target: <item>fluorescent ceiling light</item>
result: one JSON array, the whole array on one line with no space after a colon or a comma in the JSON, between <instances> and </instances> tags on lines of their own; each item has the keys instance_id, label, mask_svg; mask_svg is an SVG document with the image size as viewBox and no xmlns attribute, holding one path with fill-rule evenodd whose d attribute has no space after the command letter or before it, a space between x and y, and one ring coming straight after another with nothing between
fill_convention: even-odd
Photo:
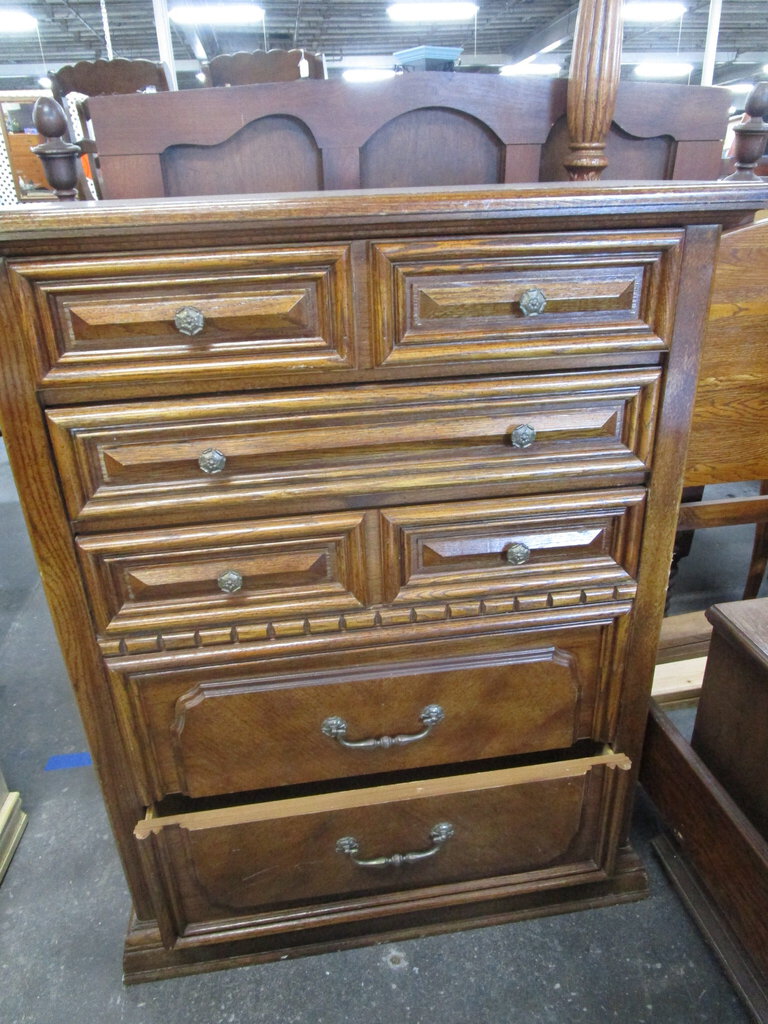
<instances>
[{"instance_id":1,"label":"fluorescent ceiling light","mask_svg":"<svg viewBox=\"0 0 768 1024\"><path fill-rule=\"evenodd\" d=\"M538 76L555 76L559 74L561 70L561 65L554 63L534 63L526 61L517 64L507 65L500 68L499 74L505 76L537 75Z\"/></svg>"},{"instance_id":2,"label":"fluorescent ceiling light","mask_svg":"<svg viewBox=\"0 0 768 1024\"><path fill-rule=\"evenodd\" d=\"M649 62L642 62L634 67L634 72L638 77L647 78L680 78L689 76L693 70L693 65L686 63L664 62Z\"/></svg>"},{"instance_id":3,"label":"fluorescent ceiling light","mask_svg":"<svg viewBox=\"0 0 768 1024\"><path fill-rule=\"evenodd\" d=\"M236 26L261 23L264 18L264 10L255 4L245 3L221 3L223 4L179 5L169 10L169 18L178 25L194 25L198 24Z\"/></svg>"},{"instance_id":4,"label":"fluorescent ceiling light","mask_svg":"<svg viewBox=\"0 0 768 1024\"><path fill-rule=\"evenodd\" d=\"M34 32L37 28L37 19L28 13L15 9L0 9L0 34L11 33L15 33Z\"/></svg>"},{"instance_id":5,"label":"fluorescent ceiling light","mask_svg":"<svg viewBox=\"0 0 768 1024\"><path fill-rule=\"evenodd\" d=\"M623 17L625 21L640 22L662 22L678 20L686 13L687 8L683 3L667 2L646 2L631 0L623 5Z\"/></svg>"},{"instance_id":6,"label":"fluorescent ceiling light","mask_svg":"<svg viewBox=\"0 0 768 1024\"><path fill-rule=\"evenodd\" d=\"M390 5L387 9L387 14L391 20L401 22L433 22L470 20L476 16L478 9L477 4L460 0L430 0L430 2L401 2Z\"/></svg>"},{"instance_id":7,"label":"fluorescent ceiling light","mask_svg":"<svg viewBox=\"0 0 768 1024\"><path fill-rule=\"evenodd\" d=\"M347 82L356 83L363 83L381 81L395 77L395 70L384 68L351 68L344 71L342 76Z\"/></svg>"}]
</instances>

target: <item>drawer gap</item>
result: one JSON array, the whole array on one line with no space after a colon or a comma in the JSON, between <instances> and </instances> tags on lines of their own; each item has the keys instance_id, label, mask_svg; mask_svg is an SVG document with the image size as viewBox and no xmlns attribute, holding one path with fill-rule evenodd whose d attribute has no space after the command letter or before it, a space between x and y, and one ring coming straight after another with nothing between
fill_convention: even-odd
<instances>
[{"instance_id":1,"label":"drawer gap","mask_svg":"<svg viewBox=\"0 0 768 1024\"><path fill-rule=\"evenodd\" d=\"M336 792L342 784L345 791L437 778L444 778L481 772L540 765L600 756L615 753L609 745L591 740L581 740L567 748L514 756L438 765L394 772L369 774L337 780L321 781L218 796L192 798L179 794L169 795L151 805L147 813L148 819L174 817L184 814L305 797L316 796Z\"/></svg>"}]
</instances>

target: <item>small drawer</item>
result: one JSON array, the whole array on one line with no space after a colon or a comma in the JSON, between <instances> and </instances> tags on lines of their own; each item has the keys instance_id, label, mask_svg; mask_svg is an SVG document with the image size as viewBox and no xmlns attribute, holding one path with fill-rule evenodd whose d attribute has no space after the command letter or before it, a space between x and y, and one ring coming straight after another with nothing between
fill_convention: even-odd
<instances>
[{"instance_id":1,"label":"small drawer","mask_svg":"<svg viewBox=\"0 0 768 1024\"><path fill-rule=\"evenodd\" d=\"M302 617L310 624L314 617L329 613L341 614L369 606L370 599L366 568L364 528L365 513L347 512L306 518L274 519L211 526L84 536L76 541L98 631L106 635L140 631L210 627Z\"/></svg>"},{"instance_id":2,"label":"small drawer","mask_svg":"<svg viewBox=\"0 0 768 1024\"><path fill-rule=\"evenodd\" d=\"M447 363L472 364L495 359L530 360L572 357L598 366L601 356L659 351L669 346L674 310L669 301L680 269L682 231L622 233L606 233L546 235L377 243L372 246L373 330L374 359L377 365L413 367Z\"/></svg>"},{"instance_id":3,"label":"small drawer","mask_svg":"<svg viewBox=\"0 0 768 1024\"><path fill-rule=\"evenodd\" d=\"M545 593L551 605L557 606L557 592L597 584L626 584L636 575L638 545L646 494L642 488L573 492L568 495L408 507L381 511L384 538L382 568L385 601L395 604L454 599L477 595L487 601L508 594L524 599L526 595Z\"/></svg>"},{"instance_id":4,"label":"small drawer","mask_svg":"<svg viewBox=\"0 0 768 1024\"><path fill-rule=\"evenodd\" d=\"M246 378L255 374L339 370L352 367L352 296L349 247L332 246L204 252L180 256L168 255L57 260L52 263L25 261L11 265L11 280L38 316L42 386L54 388L81 387L100 397L109 385L129 386L138 393L152 394L160 385L208 379Z\"/></svg>"},{"instance_id":5,"label":"small drawer","mask_svg":"<svg viewBox=\"0 0 768 1024\"><path fill-rule=\"evenodd\" d=\"M134 748L135 767L149 801L177 792L196 797L378 773L569 747L581 739L608 740L610 731L604 699L611 666L608 656L616 622L604 609L601 624L517 634L509 631L472 640L463 637L407 643L394 650L384 647L270 659L270 652L231 664L162 670L143 667L141 656L111 667L110 678L127 747Z\"/></svg>"},{"instance_id":6,"label":"small drawer","mask_svg":"<svg viewBox=\"0 0 768 1024\"><path fill-rule=\"evenodd\" d=\"M567 487L644 482L650 456L660 376L657 368L584 374L542 375L502 379L383 385L196 399L185 402L151 402L50 410L47 418L70 515L83 530L198 522L294 512L318 511L533 492L552 492Z\"/></svg>"},{"instance_id":7,"label":"small drawer","mask_svg":"<svg viewBox=\"0 0 768 1024\"><path fill-rule=\"evenodd\" d=\"M312 903L325 901L316 911L327 919L335 901L342 900L348 910L356 899L375 906L376 897L404 892L413 911L438 896L446 905L466 898L467 884L485 881L498 893L600 880L613 868L621 823L621 811L630 776L630 762L623 755L605 754L593 757L289 799L225 808L146 817L134 831L148 876L155 879L156 914L169 944L189 926L236 917L239 931L248 926L248 915L302 907L303 927L313 924ZM270 919L272 928L279 927L279 913Z\"/></svg>"}]
</instances>

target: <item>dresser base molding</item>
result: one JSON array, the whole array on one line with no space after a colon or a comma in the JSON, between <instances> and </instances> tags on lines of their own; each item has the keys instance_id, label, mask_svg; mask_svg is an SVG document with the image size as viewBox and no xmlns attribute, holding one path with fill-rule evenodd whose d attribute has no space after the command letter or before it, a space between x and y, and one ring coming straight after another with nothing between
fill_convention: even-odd
<instances>
[{"instance_id":1,"label":"dresser base molding","mask_svg":"<svg viewBox=\"0 0 768 1024\"><path fill-rule=\"evenodd\" d=\"M633 848L628 845L619 850L611 877L596 877L592 871L587 882L575 879L568 885L522 892L519 886L487 890L485 894L474 891L465 892L465 901L441 907L408 906L406 901L388 916L365 917L362 909L338 912L336 921L330 921L327 909L321 913L326 923L312 927L311 920L298 921L290 932L265 920L260 927L239 938L230 926L217 931L210 929L180 938L172 949L164 949L157 926L152 922L141 922L131 915L123 959L124 983L134 984L217 970L319 954L473 928L487 927L543 916L549 916L640 900L649 895L646 870Z\"/></svg>"}]
</instances>

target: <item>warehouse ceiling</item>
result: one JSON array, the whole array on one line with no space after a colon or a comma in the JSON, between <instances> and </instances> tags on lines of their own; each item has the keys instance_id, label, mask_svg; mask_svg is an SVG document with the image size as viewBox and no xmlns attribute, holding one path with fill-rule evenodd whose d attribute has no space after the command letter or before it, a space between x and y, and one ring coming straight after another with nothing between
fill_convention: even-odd
<instances>
[{"instance_id":1,"label":"warehouse ceiling","mask_svg":"<svg viewBox=\"0 0 768 1024\"><path fill-rule=\"evenodd\" d=\"M259 0L266 12L264 25L248 31L201 29L197 32L171 27L173 46L182 85L193 84L200 57L244 49L301 47L325 54L330 76L351 65L359 66L407 48L423 44L463 47L461 63L466 69L493 69L532 54L550 43L564 40L546 59L560 62L566 71L576 6L573 0L477 0L480 9L475 21L441 25L394 24L386 15L387 0ZM0 0L0 6L23 10L38 18L38 33L3 35L0 22L0 75L3 89L34 85L37 77L66 63L108 56L101 8L105 9L114 56L159 59L152 0L54 0ZM714 81L724 83L755 79L768 61L768 0L724 0ZM709 1L688 0L686 15L667 25L625 25L623 75L630 78L634 64L644 58L685 60L695 66L690 82L698 82L707 29Z\"/></svg>"}]
</instances>

